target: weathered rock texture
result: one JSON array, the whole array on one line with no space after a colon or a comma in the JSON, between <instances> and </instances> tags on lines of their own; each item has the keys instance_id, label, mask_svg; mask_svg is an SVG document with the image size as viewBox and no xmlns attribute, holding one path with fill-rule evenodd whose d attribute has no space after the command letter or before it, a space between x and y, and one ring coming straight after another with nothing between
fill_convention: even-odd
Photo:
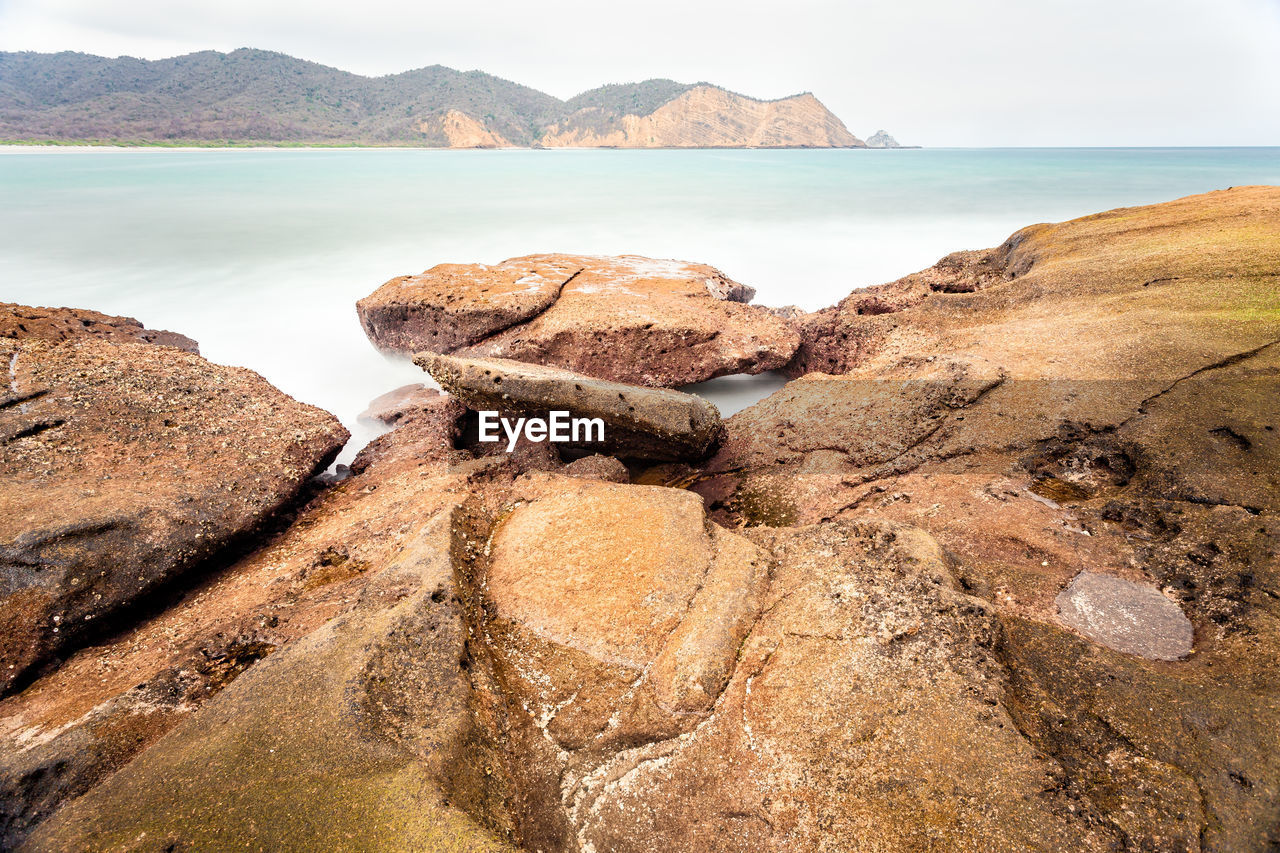
<instances>
[{"instance_id":1,"label":"weathered rock texture","mask_svg":"<svg viewBox=\"0 0 1280 853\"><path fill-rule=\"evenodd\" d=\"M188 351L145 343L170 333L147 333L131 321L80 312L51 312L19 308L4 310L5 326L17 334L0 338L0 362L8 366L5 394L0 403L0 693L48 657L75 645L111 615L210 556L289 502L305 482L334 456L348 436L332 416L292 400L249 371L213 365Z\"/></svg>"},{"instance_id":2,"label":"weathered rock texture","mask_svg":"<svg viewBox=\"0 0 1280 853\"><path fill-rule=\"evenodd\" d=\"M423 521L483 487L492 469L500 479L509 465L486 462L479 466L453 447L463 410L455 401L439 396L435 404L400 418L395 431L374 441L353 461L354 476L319 495L254 553L217 566L174 603L121 633L71 655L64 664L0 703L0 845L8 850L64 800L80 794L122 766L208 700L259 659L350 610L369 581L394 562L398 552L410 546Z\"/></svg>"},{"instance_id":3,"label":"weathered rock texture","mask_svg":"<svg viewBox=\"0 0 1280 853\"><path fill-rule=\"evenodd\" d=\"M108 315L83 309L34 307L0 302L0 337L16 340L43 340L53 342L68 340L82 340L89 337L119 342L140 342L162 344L198 354L198 343L182 335L168 331L147 329L135 319Z\"/></svg>"},{"instance_id":4,"label":"weathered rock texture","mask_svg":"<svg viewBox=\"0 0 1280 853\"><path fill-rule=\"evenodd\" d=\"M757 100L705 84L692 87L648 114L620 114L597 107L586 107L549 126L538 141L544 147L693 148L722 147L772 148L785 147L868 147L848 130L843 123L809 92L773 101Z\"/></svg>"},{"instance_id":5,"label":"weathered rock texture","mask_svg":"<svg viewBox=\"0 0 1280 853\"><path fill-rule=\"evenodd\" d=\"M1006 700L1018 731L1062 768L1062 787L1079 796L1130 846L1157 849L1264 849L1279 836L1280 754L1270 733L1280 722L1280 681L1262 663L1280 652L1280 517L1280 289L1280 188L1242 188L1022 230L999 249L951 256L930 270L863 293L800 321L805 340L793 369L812 372L726 421L728 439L696 485L722 523L792 525L850 518L887 518L925 528L954 556L963 588L989 602L1006 631L997 653L1011 674ZM1105 576L1108 587L1146 590L1145 606L1091 626L1071 609L1069 583L1082 573Z\"/></svg>"},{"instance_id":6,"label":"weathered rock texture","mask_svg":"<svg viewBox=\"0 0 1280 853\"><path fill-rule=\"evenodd\" d=\"M1280 605L1280 314L1274 297L1280 258L1280 189L1248 188L1030 229L998 252L971 253L802 321L808 358L825 367L728 420L728 438L712 460L629 471L603 456L565 465L546 444L476 459L450 403L411 414L357 458L354 476L317 498L280 536L126 634L80 653L0 705L5 804L17 817L5 844L33 850L329 849L787 851L831 850L1268 851L1280 844ZM269 617L250 636L234 620ZM244 635L239 652L212 639Z\"/></svg>"},{"instance_id":7,"label":"weathered rock texture","mask_svg":"<svg viewBox=\"0 0 1280 853\"><path fill-rule=\"evenodd\" d=\"M791 325L762 308L746 304L755 292L705 265L633 257L538 255L512 259L495 266L443 264L418 275L393 279L356 305L368 338L382 349L410 354L422 351L478 357L500 357L564 368L604 379L654 386L680 386L731 373L756 373L785 366L799 343Z\"/></svg>"},{"instance_id":8,"label":"weathered rock texture","mask_svg":"<svg viewBox=\"0 0 1280 853\"><path fill-rule=\"evenodd\" d=\"M689 492L533 475L437 514L365 588L349 612L255 666L123 770L34 830L24 850L215 847L329 847L355 835L367 849L694 850L781 850L807 850L874 834L881 847L1111 849L1119 836L1084 801L1061 785L1061 769L1020 734L1004 705L1008 678L998 658L1000 628L988 605L960 591L945 553L917 529L885 522L853 522L740 535L708 523L699 500Z\"/></svg>"},{"instance_id":9,"label":"weathered rock texture","mask_svg":"<svg viewBox=\"0 0 1280 853\"><path fill-rule=\"evenodd\" d=\"M481 822L496 785L478 750L483 735L471 724L469 677L458 663L466 657L466 634L452 572L450 513L445 511L367 585L350 611L257 665L125 769L35 831L24 850L189 849L320 849L496 851L513 849Z\"/></svg>"},{"instance_id":10,"label":"weathered rock texture","mask_svg":"<svg viewBox=\"0 0 1280 853\"><path fill-rule=\"evenodd\" d=\"M414 359L448 392L473 410L486 410L542 417L554 410L567 411L575 418L599 419L604 425L602 440L566 442L564 446L661 461L698 460L709 456L725 432L717 408L702 398L672 390L648 388L600 380L568 371L503 359L458 358L423 352ZM499 429L500 442L506 444L506 435Z\"/></svg>"}]
</instances>

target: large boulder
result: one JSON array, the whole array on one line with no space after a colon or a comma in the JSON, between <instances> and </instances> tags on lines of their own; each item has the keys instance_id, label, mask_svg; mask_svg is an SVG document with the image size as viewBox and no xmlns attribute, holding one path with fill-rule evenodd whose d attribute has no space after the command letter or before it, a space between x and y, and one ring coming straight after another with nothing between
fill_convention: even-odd
<instances>
[{"instance_id":1,"label":"large boulder","mask_svg":"<svg viewBox=\"0 0 1280 853\"><path fill-rule=\"evenodd\" d=\"M756 373L785 366L795 351L799 339L788 323L762 308L746 304L755 292L705 265L628 256L602 257L551 254L510 259L496 266L444 264L418 275L393 279L356 305L368 337L380 348L407 354L422 351L478 357L500 357L564 368L599 378L650 386L673 387L734 373Z\"/></svg>"},{"instance_id":2,"label":"large boulder","mask_svg":"<svg viewBox=\"0 0 1280 853\"><path fill-rule=\"evenodd\" d=\"M142 333L68 332L64 326L54 334L17 332L15 337L0 337L0 360L8 366L8 384L0 408L0 693L52 656L79 643L122 610L251 531L295 497L308 479L327 466L348 435L333 416L290 399L251 371L214 365L185 350L148 343ZM18 327L30 322L25 309L14 309Z\"/></svg>"},{"instance_id":3,"label":"large boulder","mask_svg":"<svg viewBox=\"0 0 1280 853\"><path fill-rule=\"evenodd\" d=\"M697 396L666 389L649 388L602 380L565 370L502 359L450 357L425 352L417 355L415 359L444 389L473 410L512 413L546 418L551 411L568 412L572 418L597 419L603 423L603 436L583 430L577 440L564 441L564 445L622 456L661 460L703 459L713 451L724 431L716 406ZM506 435L499 429L500 441L506 443Z\"/></svg>"},{"instance_id":4,"label":"large boulder","mask_svg":"<svg viewBox=\"0 0 1280 853\"><path fill-rule=\"evenodd\" d=\"M802 343L790 368L795 376L807 372L843 373L878 355L915 353L980 356L1015 371L1018 378L1174 379L1277 339L1275 276L1280 230L1280 187L1235 187L1146 207L1118 209L1061 223L1033 225L1016 232L998 248L950 254L933 267L891 283L854 292L837 305L798 319Z\"/></svg>"}]
</instances>

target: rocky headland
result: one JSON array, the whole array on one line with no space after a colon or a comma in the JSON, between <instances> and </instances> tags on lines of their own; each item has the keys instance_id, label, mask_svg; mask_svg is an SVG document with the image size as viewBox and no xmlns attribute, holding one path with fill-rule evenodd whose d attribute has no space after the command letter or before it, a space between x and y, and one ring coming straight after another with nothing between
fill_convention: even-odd
<instances>
[{"instance_id":1,"label":"rocky headland","mask_svg":"<svg viewBox=\"0 0 1280 853\"><path fill-rule=\"evenodd\" d=\"M437 65L372 79L271 51L241 49L230 52L204 51L156 61L70 53L0 52L0 141L188 145L344 145L473 148L537 147L698 148L868 148L810 92L768 101L738 94L707 82L685 84L665 79L601 86L565 100L480 71L463 72Z\"/></svg>"},{"instance_id":2,"label":"rocky headland","mask_svg":"<svg viewBox=\"0 0 1280 853\"><path fill-rule=\"evenodd\" d=\"M487 265L445 265L389 283L359 303L360 319L376 346L415 356L448 393L412 385L381 396L365 415L396 427L361 451L346 478L315 479L347 437L331 416L291 400L251 373L201 360L191 340L92 312L0 306L0 350L11 367L0 409L0 631L0 847L34 851L314 850L777 851L841 850L1266 851L1280 843L1280 385L1280 187L1245 187L1020 230L998 248L965 252L811 314L753 307L750 290L709 267L682 262L544 255ZM603 420L618 443L555 445L523 438L510 451L477 440L477 409L527 415L563 410ZM783 369L796 378L771 396L723 421L710 405L673 387L721 374Z\"/></svg>"}]
</instances>

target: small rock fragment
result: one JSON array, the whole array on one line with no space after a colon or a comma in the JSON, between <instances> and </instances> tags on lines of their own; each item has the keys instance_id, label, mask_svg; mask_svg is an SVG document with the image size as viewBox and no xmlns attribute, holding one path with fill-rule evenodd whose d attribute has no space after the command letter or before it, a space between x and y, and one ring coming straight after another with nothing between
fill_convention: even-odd
<instances>
[{"instance_id":1,"label":"small rock fragment","mask_svg":"<svg viewBox=\"0 0 1280 853\"><path fill-rule=\"evenodd\" d=\"M1194 636L1193 626L1179 607L1153 587L1106 574L1082 571L1056 599L1062 621L1092 640L1115 650L1155 660L1180 660L1192 652Z\"/></svg>"}]
</instances>

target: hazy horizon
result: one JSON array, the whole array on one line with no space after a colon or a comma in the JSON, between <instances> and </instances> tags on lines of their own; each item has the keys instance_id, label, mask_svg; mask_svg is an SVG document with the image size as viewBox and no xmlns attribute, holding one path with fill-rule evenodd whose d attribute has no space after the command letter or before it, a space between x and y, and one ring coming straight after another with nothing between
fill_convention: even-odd
<instances>
[{"instance_id":1,"label":"hazy horizon","mask_svg":"<svg viewBox=\"0 0 1280 853\"><path fill-rule=\"evenodd\" d=\"M107 7L89 0L0 0L0 50L85 53L158 59L204 50L228 52L244 46L275 51L361 75L383 76L432 65L485 72L563 98L603 85L657 78L710 83L765 100L810 90L861 138L883 128L905 143L937 147L1091 147L1268 146L1280 143L1280 8L1279 0L1227 0L1221 3L1083 0L1025 5L1002 0L921 0L893 5L798 0L783 14L760 0L692 5L671 0L651 0L643 14L571 0L536 5L498 0L483 6L426 8L396 0L372 0L359 9L335 2L203 0L178 7L152 0L122 0Z\"/></svg>"}]
</instances>

